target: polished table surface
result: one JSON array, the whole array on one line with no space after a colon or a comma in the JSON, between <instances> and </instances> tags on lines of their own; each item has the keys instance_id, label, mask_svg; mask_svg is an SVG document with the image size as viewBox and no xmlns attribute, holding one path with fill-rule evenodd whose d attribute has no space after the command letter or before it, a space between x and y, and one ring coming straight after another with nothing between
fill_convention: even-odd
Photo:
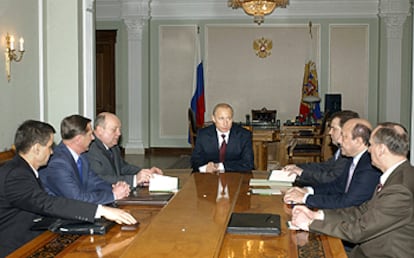
<instances>
[{"instance_id":1,"label":"polished table surface","mask_svg":"<svg viewBox=\"0 0 414 258\"><path fill-rule=\"evenodd\" d=\"M166 206L125 206L141 223L138 229L131 231L123 231L118 224L105 235L84 236L70 235L62 235L46 232L13 253L10 257L151 257L300 257L346 257L344 249L340 240L332 237L299 231L298 232L287 229L286 224L290 217L290 210L282 201L282 197L275 195L270 196L250 195L249 190L249 179L253 176L259 178L267 178L268 172L253 172L253 174L227 173L218 175L170 171L165 171L166 174L179 175L182 188ZM276 213L281 215L281 236L235 235L226 233L226 226L232 211L240 212Z\"/></svg>"}]
</instances>

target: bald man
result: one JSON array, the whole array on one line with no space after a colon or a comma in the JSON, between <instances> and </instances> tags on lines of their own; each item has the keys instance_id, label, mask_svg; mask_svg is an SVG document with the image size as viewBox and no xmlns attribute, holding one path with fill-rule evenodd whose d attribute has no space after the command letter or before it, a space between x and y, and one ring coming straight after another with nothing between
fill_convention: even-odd
<instances>
[{"instance_id":1,"label":"bald man","mask_svg":"<svg viewBox=\"0 0 414 258\"><path fill-rule=\"evenodd\" d=\"M293 203L304 204L311 208L318 208L329 209L350 207L359 205L370 199L379 181L380 171L371 165L371 157L368 151L370 134L372 129L371 125L367 120L358 118L347 120L342 129L342 136L339 140L342 155L351 157L340 175L334 181L324 184L317 185L314 188L310 187L301 188L295 187L288 190L283 198L286 203Z\"/></svg>"},{"instance_id":2,"label":"bald man","mask_svg":"<svg viewBox=\"0 0 414 258\"><path fill-rule=\"evenodd\" d=\"M121 135L121 121L116 115L108 112L103 112L97 116L94 122L94 133L95 139L89 147L89 151L85 154L90 164L92 170L102 178L110 183L114 183L118 181L125 181L132 187L134 187L148 184L149 180L154 173L161 174L163 173L161 169L154 167L150 169L141 169L140 167L127 163L121 156L120 149L118 145L118 142Z\"/></svg>"}]
</instances>

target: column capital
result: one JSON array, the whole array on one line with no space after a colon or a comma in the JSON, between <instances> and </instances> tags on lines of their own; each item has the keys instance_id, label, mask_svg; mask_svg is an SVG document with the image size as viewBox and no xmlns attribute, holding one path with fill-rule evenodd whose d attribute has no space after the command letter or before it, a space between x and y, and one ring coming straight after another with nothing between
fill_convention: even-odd
<instances>
[{"instance_id":1,"label":"column capital","mask_svg":"<svg viewBox=\"0 0 414 258\"><path fill-rule=\"evenodd\" d=\"M128 40L142 40L142 35L143 27L148 19L150 18L150 0L139 0L141 1L133 0L121 0L121 16L127 28L128 34Z\"/></svg>"},{"instance_id":2,"label":"column capital","mask_svg":"<svg viewBox=\"0 0 414 258\"><path fill-rule=\"evenodd\" d=\"M409 15L410 16L411 5L410 0L380 0L379 9L379 14L380 18L382 18L385 23L387 27L387 38L397 38L401 39L403 32L403 25Z\"/></svg>"}]
</instances>

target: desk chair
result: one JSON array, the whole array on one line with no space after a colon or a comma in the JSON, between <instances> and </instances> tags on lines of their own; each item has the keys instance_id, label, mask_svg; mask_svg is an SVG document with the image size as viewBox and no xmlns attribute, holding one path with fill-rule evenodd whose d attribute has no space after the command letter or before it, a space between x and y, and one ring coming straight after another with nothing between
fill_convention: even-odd
<instances>
[{"instance_id":1,"label":"desk chair","mask_svg":"<svg viewBox=\"0 0 414 258\"><path fill-rule=\"evenodd\" d=\"M288 143L287 147L288 155L288 163L295 163L293 159L300 157L311 157L313 162L322 162L329 158L327 154L330 147L331 140L329 134L328 123L324 122L319 133L316 129L312 130L306 130L300 131L292 137Z\"/></svg>"}]
</instances>

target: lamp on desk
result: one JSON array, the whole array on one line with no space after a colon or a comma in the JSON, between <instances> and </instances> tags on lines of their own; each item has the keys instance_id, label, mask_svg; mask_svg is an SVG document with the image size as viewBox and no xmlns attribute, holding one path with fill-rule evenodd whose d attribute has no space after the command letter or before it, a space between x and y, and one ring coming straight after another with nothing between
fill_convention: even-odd
<instances>
[{"instance_id":1,"label":"lamp on desk","mask_svg":"<svg viewBox=\"0 0 414 258\"><path fill-rule=\"evenodd\" d=\"M313 116L313 111L315 107L315 104L320 102L321 100L321 98L316 96L307 96L303 98L303 102L309 104L310 110L307 116L305 121L307 125L312 125L316 123L316 121Z\"/></svg>"}]
</instances>

